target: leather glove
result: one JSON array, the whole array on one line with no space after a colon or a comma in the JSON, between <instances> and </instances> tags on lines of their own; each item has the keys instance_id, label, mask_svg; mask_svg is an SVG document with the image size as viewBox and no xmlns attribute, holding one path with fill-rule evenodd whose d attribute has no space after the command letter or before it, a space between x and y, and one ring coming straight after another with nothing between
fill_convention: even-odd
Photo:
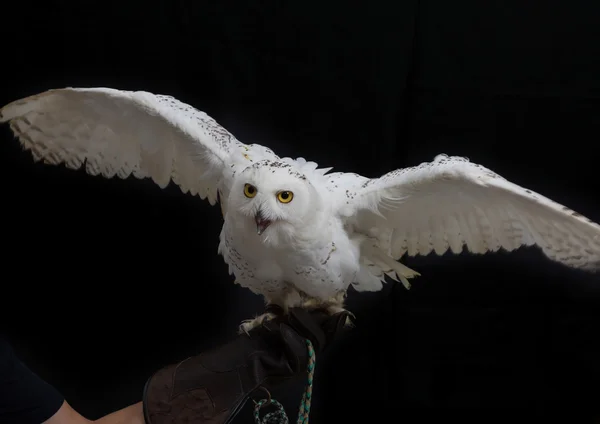
<instances>
[{"instance_id":1,"label":"leather glove","mask_svg":"<svg viewBox=\"0 0 600 424\"><path fill-rule=\"evenodd\" d=\"M229 343L159 370L147 381L143 396L144 415L147 424L174 424L187 423L210 424L230 424L252 394L260 397L262 388L269 390L288 380L305 375L308 363L307 338L311 341L317 355L325 349L342 330L349 313L341 313L331 316L322 311L308 311L297 308L290 310L288 314L266 322L246 334L240 335Z\"/></svg>"}]
</instances>

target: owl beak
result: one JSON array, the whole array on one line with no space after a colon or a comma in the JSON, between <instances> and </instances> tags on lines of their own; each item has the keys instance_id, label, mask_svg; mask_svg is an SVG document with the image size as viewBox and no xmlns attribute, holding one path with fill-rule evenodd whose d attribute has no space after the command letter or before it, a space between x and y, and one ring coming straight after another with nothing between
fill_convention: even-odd
<instances>
[{"instance_id":1,"label":"owl beak","mask_svg":"<svg viewBox=\"0 0 600 424\"><path fill-rule=\"evenodd\" d=\"M255 218L256 226L257 230L257 234L260 235L269 227L272 221L271 221L267 219L263 216L261 211L260 210L256 213Z\"/></svg>"}]
</instances>

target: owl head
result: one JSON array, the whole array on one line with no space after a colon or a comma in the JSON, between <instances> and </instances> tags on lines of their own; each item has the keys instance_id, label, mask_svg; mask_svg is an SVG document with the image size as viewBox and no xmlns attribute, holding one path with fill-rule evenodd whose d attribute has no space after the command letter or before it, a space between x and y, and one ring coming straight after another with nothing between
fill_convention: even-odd
<instances>
[{"instance_id":1,"label":"owl head","mask_svg":"<svg viewBox=\"0 0 600 424\"><path fill-rule=\"evenodd\" d=\"M278 243L291 238L295 238L307 231L317 215L321 204L320 196L309 180L299 169L288 163L263 161L247 168L238 175L231 188L228 204L228 210L235 213L240 225L255 232L257 237L261 237L265 242Z\"/></svg>"}]
</instances>

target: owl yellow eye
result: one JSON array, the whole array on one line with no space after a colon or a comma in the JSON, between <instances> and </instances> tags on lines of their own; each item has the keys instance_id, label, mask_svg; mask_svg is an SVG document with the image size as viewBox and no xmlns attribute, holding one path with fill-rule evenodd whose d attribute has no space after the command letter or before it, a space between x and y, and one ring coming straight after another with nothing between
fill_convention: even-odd
<instances>
[{"instance_id":1,"label":"owl yellow eye","mask_svg":"<svg viewBox=\"0 0 600 424\"><path fill-rule=\"evenodd\" d=\"M244 187L244 195L249 198L251 198L255 197L257 193L257 189L253 186L249 184L245 184Z\"/></svg>"},{"instance_id":2,"label":"owl yellow eye","mask_svg":"<svg viewBox=\"0 0 600 424\"><path fill-rule=\"evenodd\" d=\"M290 191L282 191L278 193L277 194L277 199L282 203L287 203L291 202L294 196L292 192Z\"/></svg>"}]
</instances>

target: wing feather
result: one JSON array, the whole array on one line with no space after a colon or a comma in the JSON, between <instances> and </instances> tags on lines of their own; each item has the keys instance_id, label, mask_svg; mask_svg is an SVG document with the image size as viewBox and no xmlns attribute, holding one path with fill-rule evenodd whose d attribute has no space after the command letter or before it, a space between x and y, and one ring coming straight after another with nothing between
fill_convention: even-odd
<instances>
[{"instance_id":1,"label":"wing feather","mask_svg":"<svg viewBox=\"0 0 600 424\"><path fill-rule=\"evenodd\" d=\"M35 160L51 164L63 164L70 169L78 169L84 166L87 174L126 178L132 175L138 178L150 178L163 189L171 180L185 192L197 195L213 204L217 199L217 194L233 150L247 147L205 113L198 110L169 96L140 92L123 91L107 88L66 88L51 90L13 102L0 109L0 122L9 122L12 130L23 146L32 153Z\"/></svg>"},{"instance_id":2,"label":"wing feather","mask_svg":"<svg viewBox=\"0 0 600 424\"><path fill-rule=\"evenodd\" d=\"M370 234L375 226L379 233L386 232L392 235L388 253L397 260L405 253L411 256L435 253L440 255L448 251L459 254L465 246L472 253L481 254L502 249L511 251L523 246L537 245L549 258L575 268L592 270L600 268L600 226L580 214L537 193L514 184L485 167L472 163L464 158L439 155L432 162L391 172L375 180L349 174L332 174L329 183L339 185L338 211L357 232Z\"/></svg>"}]
</instances>

